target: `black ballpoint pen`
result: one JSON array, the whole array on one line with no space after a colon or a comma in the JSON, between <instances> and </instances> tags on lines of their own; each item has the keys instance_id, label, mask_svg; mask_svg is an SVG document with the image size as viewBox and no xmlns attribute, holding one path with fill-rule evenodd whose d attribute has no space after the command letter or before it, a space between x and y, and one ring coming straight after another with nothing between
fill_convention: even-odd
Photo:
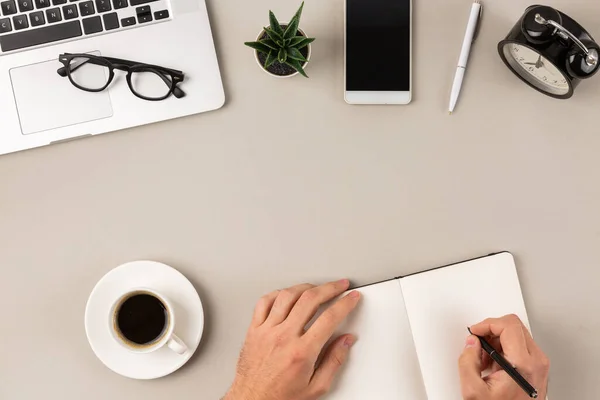
<instances>
[{"instance_id":1,"label":"black ballpoint pen","mask_svg":"<svg viewBox=\"0 0 600 400\"><path fill-rule=\"evenodd\" d=\"M483 349L490 357L493 360L522 388L531 398L538 398L538 393L536 389L532 387L532 386L517 370L482 337L475 335L471 332L470 328L467 328L470 334L476 336L480 341Z\"/></svg>"}]
</instances>

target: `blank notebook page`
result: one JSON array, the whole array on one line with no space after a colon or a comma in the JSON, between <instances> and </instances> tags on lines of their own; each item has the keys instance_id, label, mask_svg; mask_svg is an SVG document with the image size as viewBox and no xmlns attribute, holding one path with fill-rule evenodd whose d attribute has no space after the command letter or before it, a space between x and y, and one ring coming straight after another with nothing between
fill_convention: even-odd
<instances>
[{"instance_id":1,"label":"blank notebook page","mask_svg":"<svg viewBox=\"0 0 600 400\"><path fill-rule=\"evenodd\" d=\"M339 379L332 391L325 399L330 400L427 400L404 303L399 281L395 280L358 289L362 296L360 303L344 325L339 330L338 334L353 333L359 338L350 351L349 358L338 375Z\"/></svg>"},{"instance_id":2,"label":"blank notebook page","mask_svg":"<svg viewBox=\"0 0 600 400\"><path fill-rule=\"evenodd\" d=\"M512 313L516 314L529 326L513 256L508 252L428 272L407 277L400 280L421 370L427 393L428 400L462 400L457 365L457 361L464 347L464 342L468 334L467 327L489 317L498 317Z\"/></svg>"}]
</instances>

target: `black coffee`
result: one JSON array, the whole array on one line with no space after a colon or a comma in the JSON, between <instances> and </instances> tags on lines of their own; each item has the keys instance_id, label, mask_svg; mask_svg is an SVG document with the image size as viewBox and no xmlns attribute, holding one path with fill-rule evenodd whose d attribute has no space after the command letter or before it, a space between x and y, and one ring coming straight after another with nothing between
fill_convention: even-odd
<instances>
[{"instance_id":1,"label":"black coffee","mask_svg":"<svg viewBox=\"0 0 600 400\"><path fill-rule=\"evenodd\" d=\"M168 314L165 306L159 299L152 295L147 293L140 293L132 296L125 300L116 312L116 327L125 339L135 344L142 345L150 344L161 336L168 326Z\"/></svg>"}]
</instances>

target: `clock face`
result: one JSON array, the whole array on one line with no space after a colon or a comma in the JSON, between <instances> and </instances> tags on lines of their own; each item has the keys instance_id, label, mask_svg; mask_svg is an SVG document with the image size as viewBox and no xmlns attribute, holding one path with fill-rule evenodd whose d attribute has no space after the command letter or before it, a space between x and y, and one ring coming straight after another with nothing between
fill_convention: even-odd
<instances>
[{"instance_id":1,"label":"clock face","mask_svg":"<svg viewBox=\"0 0 600 400\"><path fill-rule=\"evenodd\" d=\"M509 43L504 46L504 54L511 67L522 77L528 82L542 91L556 95L562 96L568 94L570 90L569 83L567 79L559 69L547 59L529 48L515 43Z\"/></svg>"}]
</instances>

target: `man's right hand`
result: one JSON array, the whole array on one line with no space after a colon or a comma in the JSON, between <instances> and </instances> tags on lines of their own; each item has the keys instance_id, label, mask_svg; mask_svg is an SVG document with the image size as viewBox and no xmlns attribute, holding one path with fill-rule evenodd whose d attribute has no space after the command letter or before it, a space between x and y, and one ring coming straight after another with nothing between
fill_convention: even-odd
<instances>
[{"instance_id":1,"label":"man's right hand","mask_svg":"<svg viewBox=\"0 0 600 400\"><path fill-rule=\"evenodd\" d=\"M538 392L538 398L542 400L546 399L550 363L547 357L533 340L530 333L519 318L513 314L504 317L487 319L469 328L473 334L466 339L466 346L459 360L459 366L462 394L464 400L526 400L530 398L516 382L483 352L480 342L475 335L486 337L492 346L508 360ZM492 367L492 374L482 378L482 372L490 366Z\"/></svg>"}]
</instances>

